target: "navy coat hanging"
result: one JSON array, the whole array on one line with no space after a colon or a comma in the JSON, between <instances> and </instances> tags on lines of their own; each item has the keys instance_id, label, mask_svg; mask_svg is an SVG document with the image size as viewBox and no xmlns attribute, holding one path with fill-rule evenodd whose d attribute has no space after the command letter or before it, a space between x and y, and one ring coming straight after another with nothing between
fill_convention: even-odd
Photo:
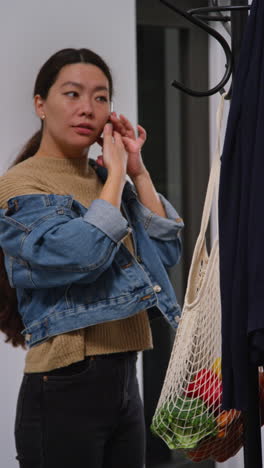
<instances>
[{"instance_id":1,"label":"navy coat hanging","mask_svg":"<svg viewBox=\"0 0 264 468\"><path fill-rule=\"evenodd\" d=\"M256 362L260 365L264 363L264 0L254 0L244 37L238 66L233 87L233 92L222 158L219 198L220 277L222 309L222 338L223 408L247 409L247 361Z\"/></svg>"}]
</instances>

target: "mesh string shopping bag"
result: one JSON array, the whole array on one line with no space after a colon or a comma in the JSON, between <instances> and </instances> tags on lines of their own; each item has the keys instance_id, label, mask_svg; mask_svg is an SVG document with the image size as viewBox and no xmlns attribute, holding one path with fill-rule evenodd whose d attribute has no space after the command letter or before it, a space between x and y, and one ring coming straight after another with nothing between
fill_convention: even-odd
<instances>
[{"instance_id":1,"label":"mesh string shopping bag","mask_svg":"<svg viewBox=\"0 0 264 468\"><path fill-rule=\"evenodd\" d=\"M170 449L176 449L181 451L190 459L198 462L210 458L216 461L223 461L234 455L243 445L243 428L241 412L235 410L225 411L221 410L222 392L221 367L221 316L219 270L219 245L217 236L212 245L209 253L207 248L206 235L215 194L217 200L220 172L220 138L221 126L224 104L224 97L222 95L217 112L217 142L215 155L212 166L204 206L200 232L195 247L190 269L182 314L176 335L162 390L152 422L151 429L154 434L162 438Z\"/></svg>"}]
</instances>

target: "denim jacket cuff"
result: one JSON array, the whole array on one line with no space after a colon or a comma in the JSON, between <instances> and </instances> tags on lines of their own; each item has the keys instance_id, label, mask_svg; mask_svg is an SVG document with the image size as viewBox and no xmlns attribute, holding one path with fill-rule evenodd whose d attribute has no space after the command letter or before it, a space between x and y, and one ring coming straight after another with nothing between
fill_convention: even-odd
<instances>
[{"instance_id":1,"label":"denim jacket cuff","mask_svg":"<svg viewBox=\"0 0 264 468\"><path fill-rule=\"evenodd\" d=\"M105 200L101 199L95 199L91 204L88 210L85 214L83 220L93 225L105 233L112 240L117 243L121 241L128 233L130 229L129 229L127 220L123 217L119 209L110 203Z\"/></svg>"},{"instance_id":2,"label":"denim jacket cuff","mask_svg":"<svg viewBox=\"0 0 264 468\"><path fill-rule=\"evenodd\" d=\"M167 216L166 218L158 215L154 213L142 204L139 201L140 209L139 207L141 219L143 221L145 229L146 229L150 237L159 239L165 241L173 240L180 232L184 225L183 221L175 209L167 199L163 195L159 193L159 197L164 209Z\"/></svg>"}]
</instances>

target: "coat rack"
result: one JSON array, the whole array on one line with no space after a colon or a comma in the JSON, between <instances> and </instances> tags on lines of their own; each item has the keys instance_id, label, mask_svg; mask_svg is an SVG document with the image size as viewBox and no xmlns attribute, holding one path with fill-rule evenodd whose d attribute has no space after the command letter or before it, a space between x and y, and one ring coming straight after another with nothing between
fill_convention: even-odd
<instances>
[{"instance_id":1,"label":"coat rack","mask_svg":"<svg viewBox=\"0 0 264 468\"><path fill-rule=\"evenodd\" d=\"M165 5L184 18L205 31L217 40L223 48L226 59L226 70L222 79L215 87L209 90L203 91L192 90L176 80L172 81L171 85L189 95L197 97L211 96L219 91L222 95L225 91L224 87L231 76L234 77L238 60L244 31L248 16L248 11L250 8L248 0L232 0L230 6L219 6L218 0L211 0L209 7L196 8L188 11L183 11L176 6L177 0L159 0ZM258 366L248 363L249 370L248 395L249 393L248 410L243 413L244 427L244 468L262 468L261 435L261 431L259 401L259 391ZM222 35L206 23L210 21L221 21L231 37L231 48ZM232 93L232 85L227 94L226 99L231 99Z\"/></svg>"},{"instance_id":2,"label":"coat rack","mask_svg":"<svg viewBox=\"0 0 264 468\"><path fill-rule=\"evenodd\" d=\"M218 85L209 90L203 91L197 91L189 88L175 80L172 81L172 86L192 96L199 97L203 97L212 95L218 92L225 93L224 86L228 81L232 73L234 75L238 57L239 55L244 28L246 23L250 7L248 4L248 0L233 0L232 6L228 6L220 7L217 0L211 0L211 7L198 8L187 11L181 10L176 6L177 0L161 0L162 3L171 9L176 13L182 16L187 20L205 31L219 42L224 51L226 59L226 70L223 77ZM232 52L225 38L213 28L208 25L205 21L221 21L225 23L230 22L231 26L229 31L231 35L231 44ZM226 99L231 99L231 89L227 94ZM229 12L231 13L228 15L222 15L221 12ZM215 13L211 16L209 13Z\"/></svg>"}]
</instances>

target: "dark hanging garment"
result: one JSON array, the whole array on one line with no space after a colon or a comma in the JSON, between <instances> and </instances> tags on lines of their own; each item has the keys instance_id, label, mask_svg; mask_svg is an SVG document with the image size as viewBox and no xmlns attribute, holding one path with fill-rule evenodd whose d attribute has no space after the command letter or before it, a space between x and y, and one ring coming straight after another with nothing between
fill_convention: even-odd
<instances>
[{"instance_id":1,"label":"dark hanging garment","mask_svg":"<svg viewBox=\"0 0 264 468\"><path fill-rule=\"evenodd\" d=\"M222 311L222 360L223 382L223 409L235 408L241 410L246 410L248 401L247 388L247 362L264 365L264 0L254 0L251 9L243 41L239 62L234 81L232 97L222 158L219 195L219 232L220 254L220 276Z\"/></svg>"}]
</instances>

